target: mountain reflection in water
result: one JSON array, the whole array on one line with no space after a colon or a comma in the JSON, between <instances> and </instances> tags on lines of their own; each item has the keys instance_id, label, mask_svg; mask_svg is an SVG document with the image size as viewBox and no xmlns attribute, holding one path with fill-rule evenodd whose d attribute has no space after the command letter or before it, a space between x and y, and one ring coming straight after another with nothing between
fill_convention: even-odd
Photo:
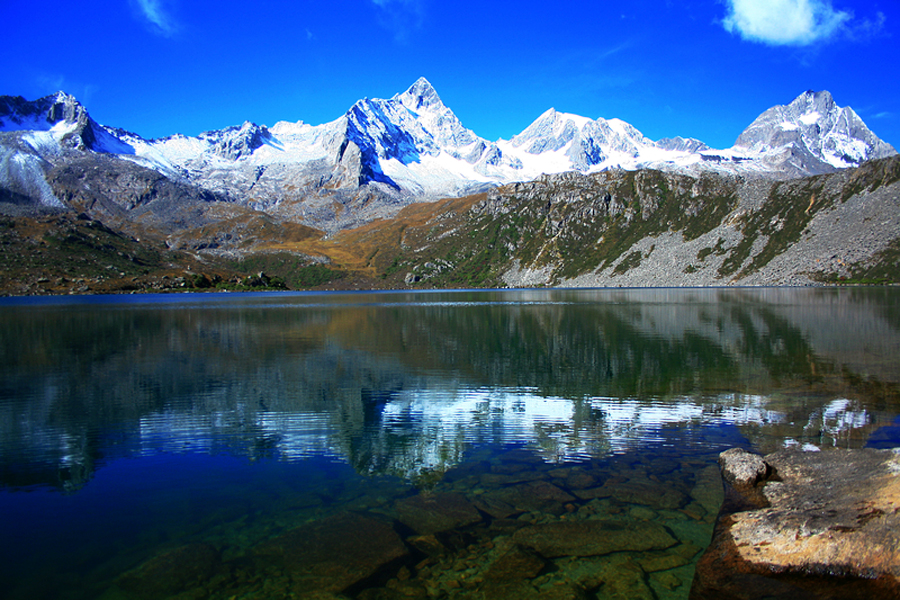
<instances>
[{"instance_id":1,"label":"mountain reflection in water","mask_svg":"<svg viewBox=\"0 0 900 600\"><path fill-rule=\"evenodd\" d=\"M550 465L581 465L622 456L674 456L688 447L702 455L696 469L713 464L717 451L734 444L765 452L796 443L811 448L863 446L874 431L892 424L900 412L900 292L889 288L861 289L548 290L405 293L244 295L232 294L5 302L0 310L0 474L5 499L22 490L61 490L78 497L104 469L115 471L122 459L157 460L161 457L191 455L239 457L260 464L301 465L306 474L315 464L349 465L364 485L389 475L408 490L439 488L444 473L463 467L487 448L499 454L518 447Z\"/></svg>"}]
</instances>

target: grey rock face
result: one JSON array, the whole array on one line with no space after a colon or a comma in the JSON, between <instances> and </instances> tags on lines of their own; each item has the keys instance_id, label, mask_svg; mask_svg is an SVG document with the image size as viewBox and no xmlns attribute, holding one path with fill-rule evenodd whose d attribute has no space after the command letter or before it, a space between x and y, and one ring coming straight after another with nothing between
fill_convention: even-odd
<instances>
[{"instance_id":1,"label":"grey rock face","mask_svg":"<svg viewBox=\"0 0 900 600\"><path fill-rule=\"evenodd\" d=\"M153 170L100 154L86 154L54 166L47 171L47 181L53 192L65 205L78 211L93 215L109 225L130 231L135 223L165 232L202 225L210 221L204 210L208 204L224 200L213 193L182 182L174 181Z\"/></svg>"},{"instance_id":2,"label":"grey rock face","mask_svg":"<svg viewBox=\"0 0 900 600\"><path fill-rule=\"evenodd\" d=\"M63 204L56 197L44 178L44 172L49 167L49 163L37 155L13 133L0 132L0 195L1 201L19 205L33 205L39 207L64 208Z\"/></svg>"},{"instance_id":3,"label":"grey rock face","mask_svg":"<svg viewBox=\"0 0 900 600\"><path fill-rule=\"evenodd\" d=\"M590 133L590 124L581 131L576 133L573 139L574 142L567 151L567 155L577 170L583 171L588 170L591 166L599 164L605 160L607 156L599 139Z\"/></svg>"}]
</instances>

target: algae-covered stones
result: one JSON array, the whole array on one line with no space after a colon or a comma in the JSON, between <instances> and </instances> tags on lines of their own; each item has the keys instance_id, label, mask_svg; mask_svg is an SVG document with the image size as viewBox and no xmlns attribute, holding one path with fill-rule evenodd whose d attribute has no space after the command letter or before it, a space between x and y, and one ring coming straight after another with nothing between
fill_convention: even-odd
<instances>
[{"instance_id":1,"label":"algae-covered stones","mask_svg":"<svg viewBox=\"0 0 900 600\"><path fill-rule=\"evenodd\" d=\"M559 521L525 527L515 532L512 539L517 543L532 548L543 556L549 558L564 556L592 556L609 554L613 552L658 550L674 546L677 542L662 525L648 522L623 522L608 520L586 520L582 521Z\"/></svg>"},{"instance_id":2,"label":"algae-covered stones","mask_svg":"<svg viewBox=\"0 0 900 600\"><path fill-rule=\"evenodd\" d=\"M199 543L194 543L181 546L155 556L133 570L123 575L116 581L116 585L130 597L139 600L153 600L166 598L179 592L196 586L204 582L211 576L219 562L219 553L210 545Z\"/></svg>"}]
</instances>

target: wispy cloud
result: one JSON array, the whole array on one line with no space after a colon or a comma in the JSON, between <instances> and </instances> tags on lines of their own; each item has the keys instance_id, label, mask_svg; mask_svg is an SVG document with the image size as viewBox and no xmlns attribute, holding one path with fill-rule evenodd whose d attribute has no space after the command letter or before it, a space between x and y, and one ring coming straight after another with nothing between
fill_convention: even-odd
<instances>
[{"instance_id":1,"label":"wispy cloud","mask_svg":"<svg viewBox=\"0 0 900 600\"><path fill-rule=\"evenodd\" d=\"M401 43L406 43L414 33L422 27L424 23L426 10L425 4L427 0L371 0L375 6L378 13L378 20L380 25L391 32L396 42Z\"/></svg>"},{"instance_id":2,"label":"wispy cloud","mask_svg":"<svg viewBox=\"0 0 900 600\"><path fill-rule=\"evenodd\" d=\"M726 30L738 34L746 40L765 43L771 45L783 45L804 46L830 39L842 33L850 33L853 14L848 11L835 10L830 0L727 0L728 13L722 23Z\"/></svg>"},{"instance_id":3,"label":"wispy cloud","mask_svg":"<svg viewBox=\"0 0 900 600\"><path fill-rule=\"evenodd\" d=\"M179 27L177 21L172 17L170 8L165 5L164 0L132 0L142 17L153 32L164 37L170 37L177 33Z\"/></svg>"},{"instance_id":4,"label":"wispy cloud","mask_svg":"<svg viewBox=\"0 0 900 600\"><path fill-rule=\"evenodd\" d=\"M44 91L66 91L66 80L63 75L56 73L40 73L35 78L38 85Z\"/></svg>"},{"instance_id":5,"label":"wispy cloud","mask_svg":"<svg viewBox=\"0 0 900 600\"><path fill-rule=\"evenodd\" d=\"M59 73L39 72L34 75L33 80L39 93L44 94L50 94L58 91L62 91L74 95L78 100L84 104L89 104L99 88L94 84L72 81L68 79L63 75Z\"/></svg>"}]
</instances>

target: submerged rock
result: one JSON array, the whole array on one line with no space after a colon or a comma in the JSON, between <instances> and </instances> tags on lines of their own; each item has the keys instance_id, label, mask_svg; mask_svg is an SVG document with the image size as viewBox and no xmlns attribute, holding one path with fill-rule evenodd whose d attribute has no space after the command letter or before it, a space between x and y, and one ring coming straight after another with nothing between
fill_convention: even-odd
<instances>
[{"instance_id":1,"label":"submerged rock","mask_svg":"<svg viewBox=\"0 0 900 600\"><path fill-rule=\"evenodd\" d=\"M154 600L168 598L175 594L202 584L211 576L219 563L219 552L209 544L193 543L176 548L153 557L135 569L121 576L116 582L117 587L130 597L139 600Z\"/></svg>"},{"instance_id":2,"label":"submerged rock","mask_svg":"<svg viewBox=\"0 0 900 600\"><path fill-rule=\"evenodd\" d=\"M792 449L779 451L763 458L771 474L759 490L769 506L724 515L719 521L711 544L698 564L691 596L695 599L751 599L764 598L871 599L900 597L900 451L870 449L805 452Z\"/></svg>"},{"instance_id":3,"label":"submerged rock","mask_svg":"<svg viewBox=\"0 0 900 600\"><path fill-rule=\"evenodd\" d=\"M400 500L394 505L398 515L398 520L420 534L431 534L454 529L479 522L483 519L477 508L466 499L464 495L456 493L438 493L436 494L421 494Z\"/></svg>"},{"instance_id":4,"label":"submerged rock","mask_svg":"<svg viewBox=\"0 0 900 600\"><path fill-rule=\"evenodd\" d=\"M642 481L630 480L625 482L609 481L598 487L574 491L574 494L583 500L588 500L600 498L613 498L622 502L652 507L658 509L676 509L685 504L687 500L685 494L668 485L650 481Z\"/></svg>"},{"instance_id":5,"label":"submerged rock","mask_svg":"<svg viewBox=\"0 0 900 600\"><path fill-rule=\"evenodd\" d=\"M408 555L408 550L390 522L368 516L347 512L302 525L257 547L255 554L283 564L284 571L289 575L297 592L310 592L314 590L329 592L340 592L374 576L382 569Z\"/></svg>"},{"instance_id":6,"label":"submerged rock","mask_svg":"<svg viewBox=\"0 0 900 600\"><path fill-rule=\"evenodd\" d=\"M545 481L535 481L510 486L490 492L483 501L489 505L494 502L494 506L508 505L518 512L533 511L545 512L551 514L562 514L565 510L564 505L576 499L576 498L557 486Z\"/></svg>"},{"instance_id":7,"label":"submerged rock","mask_svg":"<svg viewBox=\"0 0 900 600\"><path fill-rule=\"evenodd\" d=\"M535 577L546 567L546 561L529 548L514 544L510 549L493 562L484 575L484 579L490 581L504 581L530 579Z\"/></svg>"},{"instance_id":8,"label":"submerged rock","mask_svg":"<svg viewBox=\"0 0 900 600\"><path fill-rule=\"evenodd\" d=\"M582 521L558 521L525 527L515 532L511 539L515 542L533 549L543 556L549 558L565 556L594 556L626 551L636 552L669 548L678 542L660 524L645 522L623 522L604 520L584 520Z\"/></svg>"}]
</instances>

